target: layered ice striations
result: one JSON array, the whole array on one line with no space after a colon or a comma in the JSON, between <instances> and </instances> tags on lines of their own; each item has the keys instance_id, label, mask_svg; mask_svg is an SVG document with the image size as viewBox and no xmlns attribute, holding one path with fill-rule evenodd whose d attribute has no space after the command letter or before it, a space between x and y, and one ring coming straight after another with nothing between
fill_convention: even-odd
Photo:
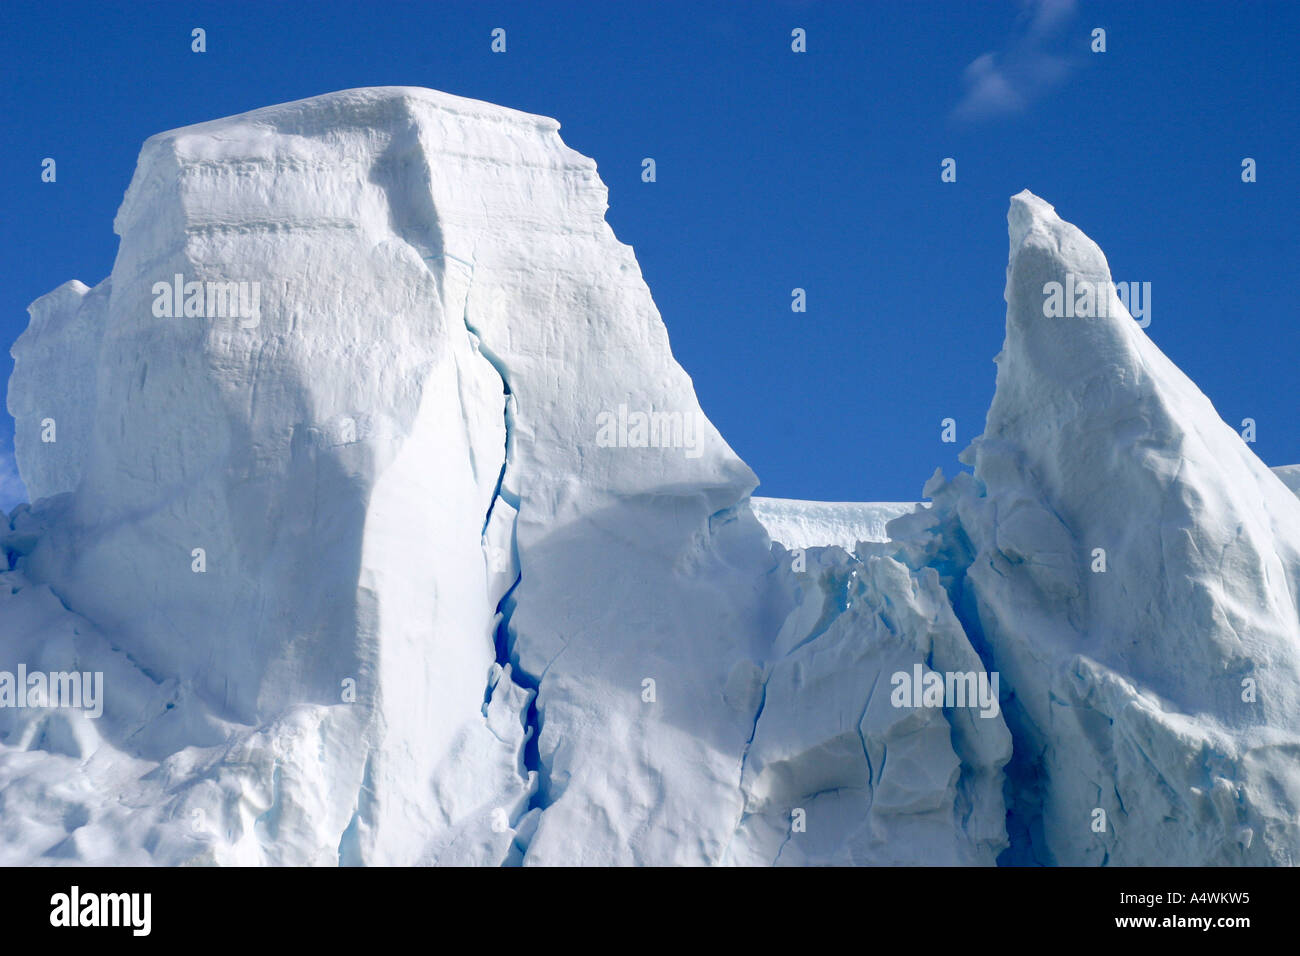
<instances>
[{"instance_id":1,"label":"layered ice striations","mask_svg":"<svg viewBox=\"0 0 1300 956\"><path fill-rule=\"evenodd\" d=\"M691 864L1296 863L1299 503L1119 308L1106 319L1046 319L1042 285L1065 277L1110 278L1099 249L1029 192L1012 199L1007 331L986 432L964 456L974 472L927 484L930 507L751 500L757 479L703 416L632 255L605 224L606 193L592 162L564 146L555 121L424 89L380 88L335 93L161 134L147 141L115 224L122 241L112 275L92 289L71 281L34 303L9 388L20 470L35 503L9 516L0 565L0 667L104 673L103 717L58 708L0 707L0 861L182 864ZM256 314L158 315L156 286L178 281L257 288ZM990 707L902 702L897 675L999 677ZM598 442L600 419L629 412L655 424L655 441ZM673 422L698 425L697 442L674 441Z\"/></svg>"},{"instance_id":2,"label":"layered ice striations","mask_svg":"<svg viewBox=\"0 0 1300 956\"><path fill-rule=\"evenodd\" d=\"M923 503L901 502L826 502L768 498L753 496L750 501L753 512L773 540L790 549L835 546L851 552L859 541L883 541L888 539L887 524L895 518L910 513Z\"/></svg>"}]
</instances>

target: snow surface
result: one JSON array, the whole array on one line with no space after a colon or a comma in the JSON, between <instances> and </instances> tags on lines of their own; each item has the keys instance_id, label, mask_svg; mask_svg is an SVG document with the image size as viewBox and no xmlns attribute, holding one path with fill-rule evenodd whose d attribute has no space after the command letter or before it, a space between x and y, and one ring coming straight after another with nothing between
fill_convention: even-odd
<instances>
[{"instance_id":1,"label":"snow surface","mask_svg":"<svg viewBox=\"0 0 1300 956\"><path fill-rule=\"evenodd\" d=\"M789 549L836 545L851 552L859 541L884 541L888 539L886 525L895 518L912 512L920 503L902 502L828 502L770 498L753 496L750 500L752 510L771 538Z\"/></svg>"},{"instance_id":2,"label":"snow surface","mask_svg":"<svg viewBox=\"0 0 1300 956\"><path fill-rule=\"evenodd\" d=\"M381 88L339 92L157 135L147 141L115 224L122 241L112 275L92 289L72 281L33 303L9 388L19 468L35 503L9 515L0 585L0 669L103 671L104 715L96 720L69 709L0 707L0 863L490 864L1297 863L1300 504L1115 302L1108 319L1044 319L1041 285L1070 273L1108 279L1101 251L1029 192L1012 199L1007 328L987 430L963 456L974 472L925 485L933 507L750 501L757 479L704 418L633 257L604 221L607 194L591 161L563 146L556 121L425 89ZM155 318L154 283L187 280L260 282L258 318ZM990 717L964 706L898 706L890 689L896 674L1000 673L1000 705ZM597 441L597 418L621 408L702 421L702 444ZM1095 547L1107 549L1107 571L1091 572ZM57 442L40 440L44 419L57 420Z\"/></svg>"}]
</instances>

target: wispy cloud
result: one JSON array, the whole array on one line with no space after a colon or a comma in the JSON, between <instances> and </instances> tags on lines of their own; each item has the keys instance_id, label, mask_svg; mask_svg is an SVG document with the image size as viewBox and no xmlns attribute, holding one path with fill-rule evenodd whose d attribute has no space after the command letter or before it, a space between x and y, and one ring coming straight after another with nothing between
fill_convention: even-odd
<instances>
[{"instance_id":1,"label":"wispy cloud","mask_svg":"<svg viewBox=\"0 0 1300 956\"><path fill-rule=\"evenodd\" d=\"M1021 11L1003 49L983 53L966 67L963 76L965 92L952 114L955 120L969 122L1018 113L1055 87L1070 73L1071 61L1067 56L1049 49L1059 38L1063 28L1075 15L1075 0L1021 0Z\"/></svg>"},{"instance_id":2,"label":"wispy cloud","mask_svg":"<svg viewBox=\"0 0 1300 956\"><path fill-rule=\"evenodd\" d=\"M18 472L15 460L11 449L0 446L0 510L7 514L18 504L28 501L27 492Z\"/></svg>"}]
</instances>

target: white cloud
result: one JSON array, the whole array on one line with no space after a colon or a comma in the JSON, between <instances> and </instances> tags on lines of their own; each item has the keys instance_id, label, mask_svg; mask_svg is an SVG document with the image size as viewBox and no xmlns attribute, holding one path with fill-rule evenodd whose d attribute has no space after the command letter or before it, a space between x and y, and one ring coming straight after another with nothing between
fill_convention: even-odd
<instances>
[{"instance_id":1,"label":"white cloud","mask_svg":"<svg viewBox=\"0 0 1300 956\"><path fill-rule=\"evenodd\" d=\"M1022 0L1022 18L1027 15L1030 21L1028 34L1032 38L1044 38L1058 29L1074 16L1075 8L1075 0Z\"/></svg>"},{"instance_id":2,"label":"white cloud","mask_svg":"<svg viewBox=\"0 0 1300 956\"><path fill-rule=\"evenodd\" d=\"M972 121L1018 113L1060 83L1070 72L1070 62L1067 57L1046 49L1075 13L1075 0L1022 0L1022 10L1003 50L984 52L965 68L963 79L966 90L953 112L954 119Z\"/></svg>"}]
</instances>

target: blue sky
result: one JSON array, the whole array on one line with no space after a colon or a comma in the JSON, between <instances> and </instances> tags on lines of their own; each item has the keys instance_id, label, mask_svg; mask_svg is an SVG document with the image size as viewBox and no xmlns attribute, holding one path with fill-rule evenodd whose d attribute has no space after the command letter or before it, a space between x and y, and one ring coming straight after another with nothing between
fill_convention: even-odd
<instances>
[{"instance_id":1,"label":"blue sky","mask_svg":"<svg viewBox=\"0 0 1300 956\"><path fill-rule=\"evenodd\" d=\"M334 90L379 84L427 86L558 118L566 143L596 160L610 192L609 220L621 240L633 245L680 362L692 376L704 410L762 479L761 494L832 500L913 500L936 465L954 471L957 452L982 429L1003 333L1007 198L1028 186L1103 246L1116 279L1152 283L1151 338L1199 384L1228 422L1258 421L1257 453L1270 465L1300 462L1300 426L1292 394L1300 351L1293 284L1300 273L1300 69L1300 4L1163 2L613 3L48 3L6 2L0 61L4 64L0 335L7 348L27 324L26 305L70 277L94 285L109 274L118 243L111 226L143 139L158 131ZM0 415L0 474L11 457L12 420ZM959 444L940 443L942 418L957 419ZM41 159L57 158L58 182L41 183ZM507 29L507 53L489 51L492 28ZM191 28L207 30L207 53L190 52ZM792 288L807 289L807 313L790 311ZM791 29L806 29L808 53L791 52ZM943 158L957 159L957 182L939 181ZM1258 182L1241 182L1242 158L1257 160ZM1106 29L1107 52L1090 52L1092 28ZM657 183L641 182L641 159L656 159ZM0 499L15 494L0 475Z\"/></svg>"}]
</instances>

